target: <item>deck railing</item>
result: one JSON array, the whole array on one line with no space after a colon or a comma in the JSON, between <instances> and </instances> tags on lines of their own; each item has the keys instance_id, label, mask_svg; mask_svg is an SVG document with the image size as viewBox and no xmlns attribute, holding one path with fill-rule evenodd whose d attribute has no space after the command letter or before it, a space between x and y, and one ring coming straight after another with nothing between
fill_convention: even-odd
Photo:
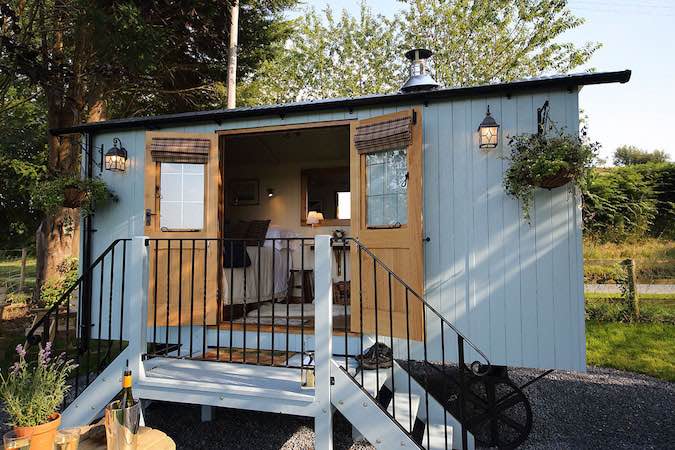
<instances>
[{"instance_id":1,"label":"deck railing","mask_svg":"<svg viewBox=\"0 0 675 450\"><path fill-rule=\"evenodd\" d=\"M70 391L64 400L64 408L92 383L96 378L128 344L128 339L124 330L125 322L125 295L127 267L127 246L131 239L118 239L102 252L82 274L62 295L51 307L39 315L33 326L27 331L25 347L29 354L35 354L35 347L51 342L53 354L65 353L66 358L74 360L77 365L68 382L71 387Z\"/></svg>"},{"instance_id":2,"label":"deck railing","mask_svg":"<svg viewBox=\"0 0 675 450\"><path fill-rule=\"evenodd\" d=\"M258 240L225 238L147 238L146 242L149 265L148 314L148 357L183 358L302 369L311 362L312 347L308 347L307 339L313 335L313 297L312 238L279 238Z\"/></svg>"},{"instance_id":3,"label":"deck railing","mask_svg":"<svg viewBox=\"0 0 675 450\"><path fill-rule=\"evenodd\" d=\"M376 384L379 390L374 398L394 421L398 421L397 410L407 411L406 418L408 422L404 424L421 446L426 432L426 443L430 443L430 425L418 434L416 429L412 386L414 379L423 390L425 415L429 419L430 397L435 397L444 408L445 444L446 450L453 448L447 433L448 425L448 410L461 424L461 440L463 450L468 448L468 423L465 419L470 396L477 399L467 384L471 376L482 376L490 371L491 364L487 356L458 329L358 239L347 237L333 240L334 244L355 255L350 261L357 266L350 271L356 275L357 286L351 286L351 297L358 296L359 317L358 330L346 322L344 326L345 337L348 332L356 333L361 343L361 354L357 357L361 362L357 371L349 369L355 367L351 355L345 354L340 360L340 365L356 383L366 390L365 373L369 369L375 372ZM375 366L365 370L362 363L367 357L368 346L363 344L365 339L374 339L374 349L384 343L391 351L394 362L385 364L379 351L375 351L370 361ZM393 314L396 294L405 304L405 330L396 327ZM421 307L422 317L422 340L415 338L411 330L411 310ZM364 322L364 301L374 309L374 329L366 329ZM347 251L342 251L339 263L342 267L343 283L347 283ZM383 377L388 377L390 381L385 388L380 388ZM396 375L405 377L404 383L396 382ZM471 356L480 359L467 364L467 358ZM434 350L430 349L430 336L434 337ZM396 370L396 364L403 368L403 372ZM395 405L404 398L405 405ZM385 291L377 290L384 285ZM387 412L389 404L392 412Z\"/></svg>"}]
</instances>

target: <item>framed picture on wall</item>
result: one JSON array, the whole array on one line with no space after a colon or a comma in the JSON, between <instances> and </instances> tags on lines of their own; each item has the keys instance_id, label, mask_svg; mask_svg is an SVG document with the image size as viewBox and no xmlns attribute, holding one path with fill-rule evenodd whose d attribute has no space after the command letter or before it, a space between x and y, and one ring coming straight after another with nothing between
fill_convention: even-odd
<instances>
[{"instance_id":1,"label":"framed picture on wall","mask_svg":"<svg viewBox=\"0 0 675 450\"><path fill-rule=\"evenodd\" d=\"M230 181L229 186L229 196L231 205L236 206L259 205L259 179L235 179Z\"/></svg>"}]
</instances>

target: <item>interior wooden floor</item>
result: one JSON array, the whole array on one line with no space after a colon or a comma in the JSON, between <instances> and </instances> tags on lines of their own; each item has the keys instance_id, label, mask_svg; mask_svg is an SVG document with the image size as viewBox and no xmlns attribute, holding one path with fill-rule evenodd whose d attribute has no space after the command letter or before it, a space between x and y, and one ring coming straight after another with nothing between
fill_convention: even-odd
<instances>
[{"instance_id":1,"label":"interior wooden floor","mask_svg":"<svg viewBox=\"0 0 675 450\"><path fill-rule=\"evenodd\" d=\"M218 326L220 330L247 331L258 331L258 329L262 332L280 334L286 333L293 334L297 334L308 333L313 333L314 329L314 318L307 319L307 323L303 327L290 325L290 326L281 325L257 324L254 317L250 320L245 323L239 323L221 322ZM341 316L335 316L333 319L333 335L345 335L345 324L349 329L349 317ZM358 337L359 333L349 331L347 335Z\"/></svg>"}]
</instances>

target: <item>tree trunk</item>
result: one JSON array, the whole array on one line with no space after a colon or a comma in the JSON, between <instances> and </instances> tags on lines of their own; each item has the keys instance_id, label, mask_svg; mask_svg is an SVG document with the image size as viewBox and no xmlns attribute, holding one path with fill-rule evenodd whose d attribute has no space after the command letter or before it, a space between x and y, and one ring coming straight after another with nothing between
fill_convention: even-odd
<instances>
[{"instance_id":1,"label":"tree trunk","mask_svg":"<svg viewBox=\"0 0 675 450\"><path fill-rule=\"evenodd\" d=\"M58 275L57 267L66 257L79 255L79 228L80 222L79 209L61 208L56 214L44 218L36 233L36 291L34 296L35 300L39 299L39 289L45 281ZM60 141L57 137L49 135L48 140L49 144L48 173L56 175L79 174L80 149L75 137L67 137ZM48 128L76 125L75 115L68 111L64 111L59 101L60 96L47 94L48 112Z\"/></svg>"}]
</instances>

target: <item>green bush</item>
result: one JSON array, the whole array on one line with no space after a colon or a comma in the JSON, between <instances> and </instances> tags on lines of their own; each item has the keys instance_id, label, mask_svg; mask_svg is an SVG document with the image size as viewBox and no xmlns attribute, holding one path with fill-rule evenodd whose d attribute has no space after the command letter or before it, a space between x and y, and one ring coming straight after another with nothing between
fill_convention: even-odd
<instances>
[{"instance_id":1,"label":"green bush","mask_svg":"<svg viewBox=\"0 0 675 450\"><path fill-rule=\"evenodd\" d=\"M603 242L622 242L632 239L642 239L648 237L675 238L675 163L648 163L623 167L595 169L583 190L583 218L586 235Z\"/></svg>"},{"instance_id":2,"label":"green bush","mask_svg":"<svg viewBox=\"0 0 675 450\"><path fill-rule=\"evenodd\" d=\"M607 297L587 295L585 302L585 315L587 320L598 322L618 322L629 323L636 320L631 320L630 310L622 297L608 295ZM636 322L645 323L652 323L675 324L675 299L669 298L653 298L646 296L640 300L640 315Z\"/></svg>"},{"instance_id":3,"label":"green bush","mask_svg":"<svg viewBox=\"0 0 675 450\"><path fill-rule=\"evenodd\" d=\"M45 307L49 308L56 304L59 300L70 287L74 285L78 278L78 259L73 257L68 257L56 267L60 276L51 278L45 281L41 288L40 295L41 304Z\"/></svg>"},{"instance_id":4,"label":"green bush","mask_svg":"<svg viewBox=\"0 0 675 450\"><path fill-rule=\"evenodd\" d=\"M9 292L6 296L5 300L7 304L21 305L28 304L30 300L31 296L27 293L23 292Z\"/></svg>"}]
</instances>

